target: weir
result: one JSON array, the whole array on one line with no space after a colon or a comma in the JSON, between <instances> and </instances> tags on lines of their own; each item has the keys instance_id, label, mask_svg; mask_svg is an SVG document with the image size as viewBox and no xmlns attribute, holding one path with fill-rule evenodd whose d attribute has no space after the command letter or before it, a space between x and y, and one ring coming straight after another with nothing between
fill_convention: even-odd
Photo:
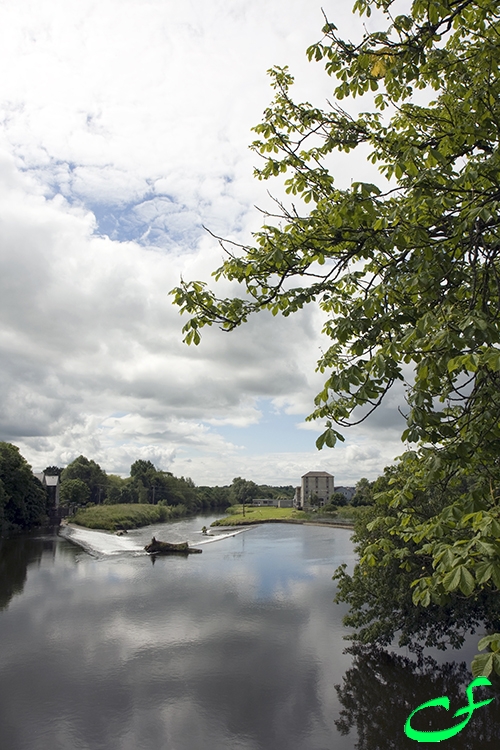
<instances>
[{"instance_id":1,"label":"weir","mask_svg":"<svg viewBox=\"0 0 500 750\"><path fill-rule=\"evenodd\" d=\"M128 553L138 556L148 554L144 549L144 542L124 536L119 536L110 532L81 528L65 524L59 528L59 535L81 548L89 554L95 557L109 557L121 554ZM201 540L195 540L191 537L188 543L197 546L204 545L230 538L249 530L253 527L245 528L212 535L207 535ZM168 525L165 525L165 536L168 536Z\"/></svg>"},{"instance_id":2,"label":"weir","mask_svg":"<svg viewBox=\"0 0 500 750\"><path fill-rule=\"evenodd\" d=\"M127 552L144 555L146 554L141 544L131 539L102 531L97 531L88 529L76 528L68 525L60 526L59 535L76 545L80 547L93 556L110 556Z\"/></svg>"}]
</instances>

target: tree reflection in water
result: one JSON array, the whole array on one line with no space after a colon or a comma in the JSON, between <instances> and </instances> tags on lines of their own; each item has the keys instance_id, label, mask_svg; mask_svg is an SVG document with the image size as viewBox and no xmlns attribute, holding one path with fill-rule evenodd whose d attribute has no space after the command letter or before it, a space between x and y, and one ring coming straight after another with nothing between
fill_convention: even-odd
<instances>
[{"instance_id":1,"label":"tree reflection in water","mask_svg":"<svg viewBox=\"0 0 500 750\"><path fill-rule=\"evenodd\" d=\"M48 554L55 558L57 548L60 555L69 554L74 556L75 552L72 545L61 543L51 530L46 529L48 536L44 536L44 529L39 529L32 532L26 532L21 535L16 535L6 538L0 538L0 611L7 609L13 597L22 593L28 576L28 570L30 566L39 564L44 554Z\"/></svg>"},{"instance_id":2,"label":"tree reflection in water","mask_svg":"<svg viewBox=\"0 0 500 750\"><path fill-rule=\"evenodd\" d=\"M7 608L13 596L22 594L27 577L28 565L40 561L43 551L43 543L27 536L18 538L0 539L0 611Z\"/></svg>"},{"instance_id":3,"label":"tree reflection in water","mask_svg":"<svg viewBox=\"0 0 500 750\"><path fill-rule=\"evenodd\" d=\"M450 700L450 710L446 711L442 708L432 708L419 712L411 723L415 729L433 731L453 726L462 719L453 719L453 715L457 709L467 705L465 690L473 679L469 668L465 663L451 662L439 665L432 657L422 657L417 661L387 652L381 648L355 645L346 650L354 656L352 667L346 672L342 684L336 686L342 709L335 723L340 733L346 735L356 728L358 735L356 750L417 750L437 747L435 742L417 742L408 738L404 732L404 724L409 715L417 706L439 696L448 696ZM490 676L493 688L475 688L474 695L476 701L497 695L495 700L474 712L468 725L452 739L450 750L497 750L500 746L500 680L494 676Z\"/></svg>"}]
</instances>

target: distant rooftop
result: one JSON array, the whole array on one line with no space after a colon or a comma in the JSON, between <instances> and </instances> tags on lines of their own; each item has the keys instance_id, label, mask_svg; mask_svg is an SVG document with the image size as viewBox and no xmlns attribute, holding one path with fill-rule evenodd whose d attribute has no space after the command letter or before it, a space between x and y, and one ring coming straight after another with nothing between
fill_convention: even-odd
<instances>
[{"instance_id":1,"label":"distant rooftop","mask_svg":"<svg viewBox=\"0 0 500 750\"><path fill-rule=\"evenodd\" d=\"M333 475L327 472L323 471L310 471L303 475L302 474L302 478L306 477L315 476L333 477Z\"/></svg>"},{"instance_id":2,"label":"distant rooftop","mask_svg":"<svg viewBox=\"0 0 500 750\"><path fill-rule=\"evenodd\" d=\"M33 475L43 484L47 486L58 486L60 479L58 475L48 475L43 472L33 472Z\"/></svg>"}]
</instances>

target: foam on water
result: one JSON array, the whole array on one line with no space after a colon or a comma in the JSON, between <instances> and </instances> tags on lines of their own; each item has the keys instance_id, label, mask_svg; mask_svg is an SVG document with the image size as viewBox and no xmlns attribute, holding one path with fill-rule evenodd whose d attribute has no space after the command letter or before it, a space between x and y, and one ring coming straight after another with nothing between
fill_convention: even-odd
<instances>
[{"instance_id":1,"label":"foam on water","mask_svg":"<svg viewBox=\"0 0 500 750\"><path fill-rule=\"evenodd\" d=\"M246 531L250 530L254 526L251 527L247 527L236 531L232 531L227 533L214 535L207 535L208 538L206 538L202 541L196 542L196 547L202 544L206 544L225 539L231 537L233 537Z\"/></svg>"},{"instance_id":2,"label":"foam on water","mask_svg":"<svg viewBox=\"0 0 500 750\"><path fill-rule=\"evenodd\" d=\"M69 525L63 525L60 529L59 534L71 542L77 545L93 556L98 557L130 553L136 555L145 555L144 544L129 538L108 532L79 528ZM189 541L190 545L198 546L226 539L242 533L254 527L249 527L235 530L224 533L205 536L203 540L197 541Z\"/></svg>"},{"instance_id":3,"label":"foam on water","mask_svg":"<svg viewBox=\"0 0 500 750\"><path fill-rule=\"evenodd\" d=\"M77 528L65 525L60 530L59 534L71 542L81 547L91 555L106 556L121 554L129 552L146 554L142 546L131 539L104 532Z\"/></svg>"}]
</instances>

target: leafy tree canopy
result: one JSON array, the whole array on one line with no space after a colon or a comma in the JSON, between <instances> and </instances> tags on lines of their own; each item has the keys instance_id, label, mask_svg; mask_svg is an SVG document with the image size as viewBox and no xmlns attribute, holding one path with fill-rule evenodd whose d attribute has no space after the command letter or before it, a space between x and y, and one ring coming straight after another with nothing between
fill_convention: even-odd
<instances>
[{"instance_id":1,"label":"leafy tree canopy","mask_svg":"<svg viewBox=\"0 0 500 750\"><path fill-rule=\"evenodd\" d=\"M334 492L330 499L330 503L335 505L338 506L344 506L348 505L348 501L345 496L342 492Z\"/></svg>"},{"instance_id":2,"label":"leafy tree canopy","mask_svg":"<svg viewBox=\"0 0 500 750\"><path fill-rule=\"evenodd\" d=\"M157 473L157 471L153 463L148 460L138 459L131 465L130 472L131 477L139 479L143 481L149 482L151 478Z\"/></svg>"},{"instance_id":3,"label":"leafy tree canopy","mask_svg":"<svg viewBox=\"0 0 500 750\"><path fill-rule=\"evenodd\" d=\"M63 468L53 465L55 466L50 466L46 467L43 471L44 474L48 476L59 476L62 474Z\"/></svg>"},{"instance_id":4,"label":"leafy tree canopy","mask_svg":"<svg viewBox=\"0 0 500 750\"><path fill-rule=\"evenodd\" d=\"M233 479L230 489L230 495L233 503L244 503L258 496L259 492L259 488L257 484L251 480L247 480L240 477L237 477Z\"/></svg>"},{"instance_id":5,"label":"leafy tree canopy","mask_svg":"<svg viewBox=\"0 0 500 750\"><path fill-rule=\"evenodd\" d=\"M42 524L47 519L47 510L48 496L46 491L34 476L29 465L20 453L18 448L10 443L0 442L0 523L4 529L29 529Z\"/></svg>"},{"instance_id":6,"label":"leafy tree canopy","mask_svg":"<svg viewBox=\"0 0 500 750\"><path fill-rule=\"evenodd\" d=\"M79 479L87 485L90 493L90 501L96 503L103 499L106 493L107 477L106 472L93 460L80 455L64 469L61 475L61 481L63 484L68 480L72 480Z\"/></svg>"},{"instance_id":7,"label":"leafy tree canopy","mask_svg":"<svg viewBox=\"0 0 500 750\"><path fill-rule=\"evenodd\" d=\"M222 487L218 486L213 487L203 486L196 487L196 496L199 507L206 509L213 507L226 507L231 504L230 489L227 485Z\"/></svg>"},{"instance_id":8,"label":"leafy tree canopy","mask_svg":"<svg viewBox=\"0 0 500 750\"><path fill-rule=\"evenodd\" d=\"M327 378L310 419L327 419L326 429L317 442L319 448L344 439L341 430L367 418L398 380L405 384L408 405L402 439L414 444L413 472L406 472L404 486L386 490L387 501L396 514L388 521L374 519L374 528L390 524L390 535L418 548L431 559L431 569L415 573L412 602L420 607L444 601L452 591L471 598L488 588L499 589L500 521L498 502L500 487L500 155L500 13L497 0L415 0L399 14L397 0L356 0L354 8L361 16L379 8L387 22L379 32L365 31L359 44L341 39L334 24L326 21L322 40L307 49L308 59L322 62L335 83L332 103L325 108L292 100L293 78L286 67L269 70L276 98L254 130L258 136L251 148L263 157L263 166L255 171L259 180L285 174L286 191L301 202L287 206L277 202L277 215L270 214L251 247L222 243L228 258L213 274L242 284L242 296L219 299L204 282L183 282L172 292L176 303L190 316L184 328L186 342L198 344L202 327L216 323L231 331L261 309L287 316L309 303L317 303L326 316L324 331L332 341L317 365ZM381 175L376 184L356 179L346 190L338 187L328 166L329 154L367 148ZM453 499L438 506L434 515L424 517L412 509L412 499L431 488L445 499L451 483ZM350 97L366 97L366 111L354 116L346 112L340 103ZM384 558L384 532L369 553ZM489 645L499 648L500 636Z\"/></svg>"},{"instance_id":9,"label":"leafy tree canopy","mask_svg":"<svg viewBox=\"0 0 500 750\"><path fill-rule=\"evenodd\" d=\"M436 561L425 545L391 532L404 512L407 518L416 517L423 523L437 516L466 490L463 479L448 484L446 494L437 486L418 491L404 505L395 507L392 501L393 493L400 491L405 487L409 474L419 469L418 454L408 452L396 467L389 467L374 484L376 490L374 504L360 509L356 515L354 541L362 562L356 566L352 575L346 573L346 564L337 569L334 578L339 581L336 602L348 602L351 611L345 618L345 624L356 629L354 640L364 644L376 643L383 646L390 645L397 634L398 646L406 646L419 653L425 645L440 648L463 646L466 633L485 627L492 631L500 627L500 599L494 584L486 585L472 593L459 587L441 592L441 596L430 595L424 606L414 606L412 581L433 575Z\"/></svg>"},{"instance_id":10,"label":"leafy tree canopy","mask_svg":"<svg viewBox=\"0 0 500 750\"><path fill-rule=\"evenodd\" d=\"M356 486L356 490L351 502L352 506L357 506L370 505L373 501L373 484L375 483L370 483L366 478L362 478L357 482Z\"/></svg>"},{"instance_id":11,"label":"leafy tree canopy","mask_svg":"<svg viewBox=\"0 0 500 750\"><path fill-rule=\"evenodd\" d=\"M88 485L81 479L68 479L63 483L61 484L60 493L60 501L64 504L75 505L79 506L86 505L90 499L90 490Z\"/></svg>"}]
</instances>

